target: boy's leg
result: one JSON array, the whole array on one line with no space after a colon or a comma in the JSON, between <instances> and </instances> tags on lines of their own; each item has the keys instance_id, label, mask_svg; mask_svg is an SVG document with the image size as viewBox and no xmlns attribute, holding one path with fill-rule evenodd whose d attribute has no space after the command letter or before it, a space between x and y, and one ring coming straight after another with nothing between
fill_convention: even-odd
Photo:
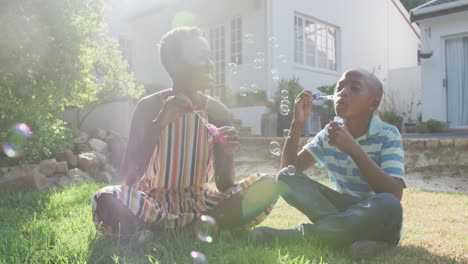
<instances>
[{"instance_id":1,"label":"boy's leg","mask_svg":"<svg viewBox=\"0 0 468 264\"><path fill-rule=\"evenodd\" d=\"M380 194L371 195L367 198L351 206L344 211L326 216L317 220L314 224L303 224L305 236L312 236L332 246L340 247L349 245L354 242L362 240L383 241L395 246L400 238L400 233L402 222L402 208L400 202L394 195L387 193L378 193Z\"/></svg>"},{"instance_id":2,"label":"boy's leg","mask_svg":"<svg viewBox=\"0 0 468 264\"><path fill-rule=\"evenodd\" d=\"M278 193L277 184L273 176L263 176L257 181L245 189L223 200L212 209L205 212L205 214L213 217L217 222L217 226L221 229L228 229L245 226L247 224L255 220L257 216L263 213L268 214L272 207L279 197Z\"/></svg>"},{"instance_id":3,"label":"boy's leg","mask_svg":"<svg viewBox=\"0 0 468 264\"><path fill-rule=\"evenodd\" d=\"M286 202L300 211L308 217L312 222L316 222L319 219L344 210L358 201L358 199L349 195L343 195L311 179L300 171L296 171L293 176L287 173L287 168L284 168L278 172L277 179L280 193Z\"/></svg>"}]
</instances>

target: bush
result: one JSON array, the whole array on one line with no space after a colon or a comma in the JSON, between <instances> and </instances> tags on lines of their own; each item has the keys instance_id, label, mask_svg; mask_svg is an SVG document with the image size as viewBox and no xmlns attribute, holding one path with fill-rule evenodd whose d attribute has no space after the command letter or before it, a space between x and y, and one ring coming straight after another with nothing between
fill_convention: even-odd
<instances>
[{"instance_id":1,"label":"bush","mask_svg":"<svg viewBox=\"0 0 468 264\"><path fill-rule=\"evenodd\" d=\"M72 149L72 132L62 120L52 120L46 121L42 120L31 124L28 124L32 132L32 136L31 138L24 147L23 151L23 155L13 158L9 158L2 152L0 152L0 167L7 166L14 166L19 164L32 163L37 163L44 159L52 158L56 152L68 149Z\"/></svg>"},{"instance_id":2,"label":"bush","mask_svg":"<svg viewBox=\"0 0 468 264\"><path fill-rule=\"evenodd\" d=\"M430 119L426 121L427 128L429 133L436 133L445 132L448 128L448 123L434 119Z\"/></svg>"},{"instance_id":3,"label":"bush","mask_svg":"<svg viewBox=\"0 0 468 264\"><path fill-rule=\"evenodd\" d=\"M446 122L434 119L430 119L425 122L420 122L416 124L416 128L417 132L422 133L439 133L447 131L448 127L448 123Z\"/></svg>"},{"instance_id":4,"label":"bush","mask_svg":"<svg viewBox=\"0 0 468 264\"><path fill-rule=\"evenodd\" d=\"M402 122L402 116L394 109L388 109L390 110L385 110L380 113L380 116L382 120L388 123L392 124L396 124L400 122Z\"/></svg>"}]
</instances>

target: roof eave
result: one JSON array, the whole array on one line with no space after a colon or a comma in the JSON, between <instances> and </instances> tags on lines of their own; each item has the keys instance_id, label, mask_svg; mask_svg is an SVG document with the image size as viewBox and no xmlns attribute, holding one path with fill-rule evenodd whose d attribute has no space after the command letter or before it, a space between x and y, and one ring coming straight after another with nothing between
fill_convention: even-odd
<instances>
[{"instance_id":1,"label":"roof eave","mask_svg":"<svg viewBox=\"0 0 468 264\"><path fill-rule=\"evenodd\" d=\"M411 22L416 22L423 19L444 15L449 14L456 13L468 10L468 0L461 0L454 2L443 4L433 6L425 7L428 3L422 5L411 10L410 13L410 18Z\"/></svg>"},{"instance_id":2,"label":"roof eave","mask_svg":"<svg viewBox=\"0 0 468 264\"><path fill-rule=\"evenodd\" d=\"M454 8L441 10L428 13L424 13L417 15L416 15L413 13L412 12L410 16L411 22L417 22L424 19L440 16L445 15L462 12L468 10L468 3L467 5Z\"/></svg>"}]
</instances>

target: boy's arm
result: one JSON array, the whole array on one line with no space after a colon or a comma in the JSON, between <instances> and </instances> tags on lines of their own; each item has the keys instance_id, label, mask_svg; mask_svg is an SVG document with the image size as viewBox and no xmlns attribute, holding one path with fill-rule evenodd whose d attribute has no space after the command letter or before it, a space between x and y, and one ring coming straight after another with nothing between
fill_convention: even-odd
<instances>
[{"instance_id":1,"label":"boy's arm","mask_svg":"<svg viewBox=\"0 0 468 264\"><path fill-rule=\"evenodd\" d=\"M295 166L297 170L303 171L308 168L312 166L315 162L314 158L306 151L302 150L298 153L299 139L303 130L304 125L306 121L312 110L313 100L312 93L304 89L297 97L295 100L294 111L294 115L293 120L290 126L290 130L289 135L286 139L282 154L281 163L281 168L291 165Z\"/></svg>"},{"instance_id":2,"label":"boy's arm","mask_svg":"<svg viewBox=\"0 0 468 264\"><path fill-rule=\"evenodd\" d=\"M402 180L396 178L387 173L372 160L362 148L353 138L345 126L343 126L336 122L331 122L328 129L329 139L329 144L337 147L351 157L364 175L368 178L368 182L372 188L377 193L385 192L394 194L401 201L404 184Z\"/></svg>"},{"instance_id":3,"label":"boy's arm","mask_svg":"<svg viewBox=\"0 0 468 264\"><path fill-rule=\"evenodd\" d=\"M294 121L291 123L289 136L286 139L282 154L281 163L281 169L289 165L293 165L298 170L303 171L314 165L316 161L310 153L304 149L300 150L298 154L299 141L304 125Z\"/></svg>"}]
</instances>

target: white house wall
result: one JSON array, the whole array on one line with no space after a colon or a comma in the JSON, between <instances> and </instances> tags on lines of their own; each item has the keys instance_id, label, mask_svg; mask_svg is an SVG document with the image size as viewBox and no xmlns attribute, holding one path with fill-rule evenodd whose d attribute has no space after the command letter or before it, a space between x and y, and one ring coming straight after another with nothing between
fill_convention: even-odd
<instances>
[{"instance_id":1,"label":"white house wall","mask_svg":"<svg viewBox=\"0 0 468 264\"><path fill-rule=\"evenodd\" d=\"M424 120L433 119L447 121L446 90L443 86L443 80L445 77L445 46L444 42L446 38L457 36L468 36L468 11L463 12L419 21L421 32L426 32L430 31L430 37L424 39L422 44L425 48L433 50L433 55L428 59L421 59L422 91L422 114Z\"/></svg>"},{"instance_id":2,"label":"white house wall","mask_svg":"<svg viewBox=\"0 0 468 264\"><path fill-rule=\"evenodd\" d=\"M418 41L417 37L390 0L352 0L307 1L295 0L286 1L280 0L273 0L273 18L280 18L273 21L273 34L279 37L280 46L283 52L287 54L292 62L294 58L294 48L293 39L294 33L293 22L295 12L309 16L314 19L333 25L339 28L337 48L338 56L338 68L336 72L325 71L291 64L283 69L283 75L288 76L297 75L304 86L314 88L322 85L335 83L342 72L349 68L360 67L371 71L374 70L378 76L386 82L388 70L392 69L417 65L417 53ZM405 12L399 1L396 1L401 9Z\"/></svg>"}]
</instances>

